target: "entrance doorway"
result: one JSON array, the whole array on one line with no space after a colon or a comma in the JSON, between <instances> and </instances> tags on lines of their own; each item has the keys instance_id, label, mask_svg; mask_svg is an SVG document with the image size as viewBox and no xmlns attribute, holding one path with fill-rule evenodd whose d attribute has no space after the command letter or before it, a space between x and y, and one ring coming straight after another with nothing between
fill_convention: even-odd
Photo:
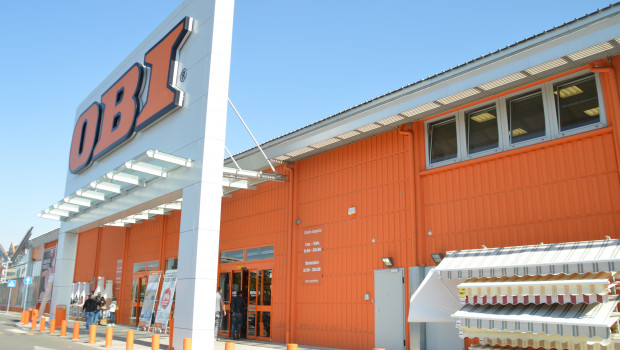
<instances>
[{"instance_id":1,"label":"entrance doorway","mask_svg":"<svg viewBox=\"0 0 620 350\"><path fill-rule=\"evenodd\" d=\"M232 336L231 330L232 326L232 318L230 312L230 302L233 296L233 292L240 293L242 297L246 302L247 307L244 311L240 337L244 338L269 341L271 337L270 324L271 326L272 304L271 288L272 280L272 268L270 267L250 268L221 272L220 277L219 285L222 289L222 298L224 301L227 314L223 318L220 332L220 336Z\"/></svg>"},{"instance_id":2,"label":"entrance doorway","mask_svg":"<svg viewBox=\"0 0 620 350\"><path fill-rule=\"evenodd\" d=\"M138 326L140 314L148 282L149 275L154 272L158 271L159 267L159 261L152 261L150 262L138 263L134 264L133 271L132 289L130 303L130 313L129 324L132 325Z\"/></svg>"}]
</instances>

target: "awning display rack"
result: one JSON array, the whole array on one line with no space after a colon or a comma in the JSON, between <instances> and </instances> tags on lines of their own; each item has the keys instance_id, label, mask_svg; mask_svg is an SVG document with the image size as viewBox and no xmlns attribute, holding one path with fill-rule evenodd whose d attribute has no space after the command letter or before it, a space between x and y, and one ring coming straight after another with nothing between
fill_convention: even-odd
<instances>
[{"instance_id":1,"label":"awning display rack","mask_svg":"<svg viewBox=\"0 0 620 350\"><path fill-rule=\"evenodd\" d=\"M66 221L102 204L124 195L139 187L146 187L148 183L159 178L166 178L172 172L180 168L189 168L193 166L194 160L154 150L148 150L142 154L130 160L87 185L81 188L44 210L38 213L38 217L61 221Z\"/></svg>"}]
</instances>

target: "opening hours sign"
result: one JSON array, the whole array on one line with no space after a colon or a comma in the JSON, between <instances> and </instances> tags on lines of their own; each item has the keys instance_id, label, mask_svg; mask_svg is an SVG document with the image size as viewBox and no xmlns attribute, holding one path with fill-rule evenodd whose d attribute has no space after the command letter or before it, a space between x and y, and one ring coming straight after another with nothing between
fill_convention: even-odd
<instances>
[{"instance_id":1,"label":"opening hours sign","mask_svg":"<svg viewBox=\"0 0 620 350\"><path fill-rule=\"evenodd\" d=\"M302 245L301 276L303 283L308 284L314 284L322 282L323 272L322 262L323 252L323 228L315 228L313 229L308 229L303 231Z\"/></svg>"}]
</instances>

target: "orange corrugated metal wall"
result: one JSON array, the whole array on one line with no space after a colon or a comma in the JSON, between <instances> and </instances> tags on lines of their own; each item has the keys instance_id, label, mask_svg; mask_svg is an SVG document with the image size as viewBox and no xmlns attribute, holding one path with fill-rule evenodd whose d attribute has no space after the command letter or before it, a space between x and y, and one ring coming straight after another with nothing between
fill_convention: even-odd
<instances>
[{"instance_id":1,"label":"orange corrugated metal wall","mask_svg":"<svg viewBox=\"0 0 620 350\"><path fill-rule=\"evenodd\" d=\"M84 282L93 281L94 277L97 252L98 233L99 229L95 228L85 232L80 233L78 236L78 242L74 275L74 282Z\"/></svg>"},{"instance_id":2,"label":"orange corrugated metal wall","mask_svg":"<svg viewBox=\"0 0 620 350\"><path fill-rule=\"evenodd\" d=\"M413 138L392 131L297 162L295 166L297 208L278 206L279 215L258 209L266 200L283 201L286 197L284 189L292 183L260 185L256 192L236 192L231 199L225 199L222 211L221 251L257 244L269 244L269 239L252 238L262 225L275 225L288 218L283 212L291 209L302 224L293 226L294 272L295 283L285 280L279 282L292 290L292 341L302 344L340 348L362 349L374 347L374 309L372 303L363 299L363 293L374 293L373 270L383 268L379 258L391 255L397 267L433 264L429 253L486 246L491 247L597 239L603 239L605 235L620 238L620 184L618 171L620 142L619 131L612 125L618 125L618 77L601 73L609 127L426 171L423 120L401 130L413 130ZM304 248L299 244L303 230L320 228L324 231L323 278L320 285L305 285L301 279L299 260ZM284 266L287 257L277 249L275 266ZM358 212L355 218L347 217L347 209L354 206ZM620 59L615 57L612 66L620 68ZM287 275L274 267L274 276ZM283 337L274 337L274 341L285 341ZM283 241L279 235L271 241ZM274 318L284 316L274 311Z\"/></svg>"},{"instance_id":3,"label":"orange corrugated metal wall","mask_svg":"<svg viewBox=\"0 0 620 350\"><path fill-rule=\"evenodd\" d=\"M287 272L288 233L291 223L287 220L290 216L290 205L288 201L291 182L283 183L267 183L260 185L257 191L237 191L232 198L224 198L222 202L222 209L220 249L222 251L273 245L274 249L273 276L271 289L272 295L271 336L274 341L284 342L286 329L285 330L286 307L285 303ZM280 166L276 170L281 174L290 176L292 172L284 166Z\"/></svg>"}]
</instances>

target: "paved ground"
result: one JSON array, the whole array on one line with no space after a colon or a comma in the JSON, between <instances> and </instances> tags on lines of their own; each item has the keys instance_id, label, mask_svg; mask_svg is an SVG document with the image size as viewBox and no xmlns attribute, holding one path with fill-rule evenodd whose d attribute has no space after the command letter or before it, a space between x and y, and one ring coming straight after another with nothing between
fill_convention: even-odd
<instances>
[{"instance_id":1,"label":"paved ground","mask_svg":"<svg viewBox=\"0 0 620 350\"><path fill-rule=\"evenodd\" d=\"M97 327L96 344L88 344L88 334L83 323L81 323L80 340L72 340L73 321L68 321L67 330L67 337L59 337L60 330L57 328L54 335L49 335L49 321L47 321L46 332L40 333L38 328L32 331L30 326L21 325L20 321L21 313L11 312L0 311L0 349L21 350L50 350L61 349L90 350L94 348L103 349L105 345L105 338L106 326ZM128 330L134 330L134 350L146 350L151 349L152 333L144 331L137 331L135 327L118 325L114 327L112 347L107 349L126 350L126 335ZM263 342L248 340L236 340L234 350L286 350L286 344ZM168 349L169 334L160 334L160 350ZM224 350L227 339L222 339L214 344L214 350ZM298 350L324 350L327 348L307 347L299 345Z\"/></svg>"}]
</instances>

